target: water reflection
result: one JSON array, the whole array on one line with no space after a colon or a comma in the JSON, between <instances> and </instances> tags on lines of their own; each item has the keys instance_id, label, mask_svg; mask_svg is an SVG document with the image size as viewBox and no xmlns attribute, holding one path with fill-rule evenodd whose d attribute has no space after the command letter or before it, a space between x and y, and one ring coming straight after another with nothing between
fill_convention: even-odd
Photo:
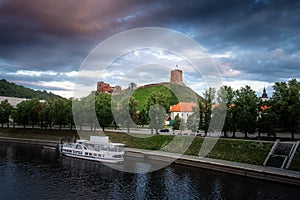
<instances>
[{"instance_id":1,"label":"water reflection","mask_svg":"<svg viewBox=\"0 0 300 200\"><path fill-rule=\"evenodd\" d=\"M207 195L200 195L199 190L201 189L196 187L198 185L193 184L191 176L189 173L179 173L173 168L168 168L164 170L164 177L168 177L164 179L165 193L165 195L170 197L173 199L193 199L198 198L201 196L205 197Z\"/></svg>"},{"instance_id":2,"label":"water reflection","mask_svg":"<svg viewBox=\"0 0 300 200\"><path fill-rule=\"evenodd\" d=\"M173 164L156 172L145 173L151 166L141 160L134 158L128 164L134 166L137 173L127 173L118 171L99 163L60 156L56 152L49 150L32 146L20 145L8 145L0 143L0 199L298 199L300 192L297 187L265 181L248 178L189 167Z\"/></svg>"},{"instance_id":3,"label":"water reflection","mask_svg":"<svg viewBox=\"0 0 300 200\"><path fill-rule=\"evenodd\" d=\"M145 173L145 171L148 171L150 167L146 162L146 164L142 163L141 163L137 165L135 170L137 171L137 175L136 173L134 182L136 186L136 189L137 199L144 199L147 194L147 192L149 181L149 173Z\"/></svg>"}]
</instances>

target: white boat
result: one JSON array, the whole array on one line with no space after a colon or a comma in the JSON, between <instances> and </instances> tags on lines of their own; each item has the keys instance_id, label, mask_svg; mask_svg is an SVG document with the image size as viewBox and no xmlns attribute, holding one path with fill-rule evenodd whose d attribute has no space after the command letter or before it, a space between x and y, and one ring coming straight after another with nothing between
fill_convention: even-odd
<instances>
[{"instance_id":1,"label":"white boat","mask_svg":"<svg viewBox=\"0 0 300 200\"><path fill-rule=\"evenodd\" d=\"M73 143L63 143L61 142L58 147L61 154L67 156L72 157L89 160L110 163L122 163L124 160L124 144L118 143L113 143L109 142L109 138L106 136L90 136L90 140L78 140Z\"/></svg>"}]
</instances>

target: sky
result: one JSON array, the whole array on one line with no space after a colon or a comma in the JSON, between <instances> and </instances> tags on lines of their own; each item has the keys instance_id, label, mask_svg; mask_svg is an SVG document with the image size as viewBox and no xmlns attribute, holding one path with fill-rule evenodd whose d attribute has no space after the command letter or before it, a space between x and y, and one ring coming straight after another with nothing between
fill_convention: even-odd
<instances>
[{"instance_id":1,"label":"sky","mask_svg":"<svg viewBox=\"0 0 300 200\"><path fill-rule=\"evenodd\" d=\"M34 89L50 91L54 93L68 98L73 96L73 91L76 84L77 77L91 52L109 38L128 30L146 27L155 27L173 30L189 37L200 45L219 71L223 85L228 85L236 89L248 85L260 95L265 86L270 97L273 91L272 87L275 82L287 81L295 77L299 82L300 50L300 1L279 0L225 1L219 0L195 1L179 0L151 1L129 0L29 0L0 0L0 78ZM186 61L167 51L154 49L134 50L113 60L110 66L105 66L105 73L97 74L97 70L85 74L87 79L93 76L112 85L120 84L124 87L131 82L135 82L139 85L170 80L169 71L177 67L183 70L185 83L200 94L206 89L200 74L195 73ZM87 81L86 85L81 83L88 90L96 90L96 83ZM158 58L162 65L152 64L153 58ZM102 69L100 56L100 62L93 67ZM143 60L139 64L136 60ZM128 74L135 75L129 78Z\"/></svg>"}]
</instances>

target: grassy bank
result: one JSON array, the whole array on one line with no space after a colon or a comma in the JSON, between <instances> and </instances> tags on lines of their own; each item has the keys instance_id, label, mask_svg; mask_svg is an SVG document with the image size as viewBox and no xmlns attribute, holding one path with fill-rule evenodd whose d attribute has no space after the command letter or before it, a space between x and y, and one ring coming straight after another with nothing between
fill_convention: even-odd
<instances>
[{"instance_id":1,"label":"grassy bank","mask_svg":"<svg viewBox=\"0 0 300 200\"><path fill-rule=\"evenodd\" d=\"M300 171L300 148L299 146L295 154L292 162L289 169L297 171Z\"/></svg>"},{"instance_id":2,"label":"grassy bank","mask_svg":"<svg viewBox=\"0 0 300 200\"><path fill-rule=\"evenodd\" d=\"M15 128L17 129L11 128L0 128L0 137L7 137L20 138L33 139L44 140L59 141L59 139L64 139L71 138L71 139L75 137L78 138L78 136L77 131L73 130L73 131L66 130L60 131L62 130L52 130L46 129L48 130L42 129L23 129Z\"/></svg>"},{"instance_id":3,"label":"grassy bank","mask_svg":"<svg viewBox=\"0 0 300 200\"><path fill-rule=\"evenodd\" d=\"M162 150L175 153L180 152L185 149L185 155L190 155L197 156L203 142L203 138L197 137L192 140L193 138L185 136L178 137L174 140L174 135L151 135L151 137L145 138L137 137L140 136L134 137L124 133L110 132L104 133L114 142L124 143L127 147L154 150ZM251 141L224 139L220 138L207 156L211 158L226 160L251 164L262 165L273 144L272 142ZM65 130L63 131L55 130L25 129L0 129L0 137L9 137L22 138L46 140L58 141L59 139L78 138L78 135L76 131ZM296 159L292 164L293 169L297 169L300 163L300 159ZM96 132L87 131L83 134L89 135ZM185 146L190 146L186 151ZM171 142L172 140L172 145L167 145ZM300 154L300 151L298 151L298 158Z\"/></svg>"}]
</instances>

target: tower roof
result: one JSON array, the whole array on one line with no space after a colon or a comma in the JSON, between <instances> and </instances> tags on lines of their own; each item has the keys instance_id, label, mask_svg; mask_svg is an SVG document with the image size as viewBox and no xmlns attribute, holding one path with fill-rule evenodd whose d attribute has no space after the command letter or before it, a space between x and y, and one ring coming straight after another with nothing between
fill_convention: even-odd
<instances>
[{"instance_id":1,"label":"tower roof","mask_svg":"<svg viewBox=\"0 0 300 200\"><path fill-rule=\"evenodd\" d=\"M265 87L264 86L262 97L264 99L268 99L268 95L267 95Z\"/></svg>"}]
</instances>

